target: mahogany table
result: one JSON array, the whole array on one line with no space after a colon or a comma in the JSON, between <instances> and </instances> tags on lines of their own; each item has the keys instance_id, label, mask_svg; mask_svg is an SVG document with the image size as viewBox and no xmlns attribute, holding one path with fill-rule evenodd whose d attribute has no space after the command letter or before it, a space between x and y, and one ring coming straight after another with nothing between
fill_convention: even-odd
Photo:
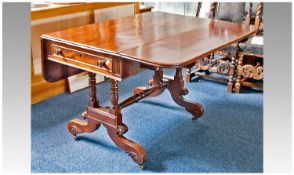
<instances>
[{"instance_id":1,"label":"mahogany table","mask_svg":"<svg viewBox=\"0 0 294 175\"><path fill-rule=\"evenodd\" d=\"M121 110L126 107L146 97L159 96L166 88L170 92L172 99L179 105L183 107L192 114L192 119L196 119L200 117L204 111L203 107L199 103L186 100L183 96L188 93L188 89L184 88L184 82L182 74L182 68L190 66L200 59L235 42L239 41L254 33L254 30L244 25L209 19L196 18L159 12L153 13L145 13L116 20L111 20L95 24L87 25L47 34L42 36L42 65L43 75L46 80L50 82L54 82L68 77L84 71L89 72L89 97L86 111L82 115L85 120L73 119L68 124L68 130L76 139L78 134L85 132L92 132L98 129L102 123L107 130L108 134L115 144L126 152L142 168L147 158L146 153L143 147L123 136L129 128L123 123ZM118 82L138 73L144 69L149 69L154 70L154 76L149 82L149 88L139 87L134 90L134 95L127 99L119 103ZM102 107L96 97L95 76L95 72L110 78L111 84L111 107ZM176 69L175 77L168 79L163 77L163 68L171 68Z\"/></svg>"}]
</instances>

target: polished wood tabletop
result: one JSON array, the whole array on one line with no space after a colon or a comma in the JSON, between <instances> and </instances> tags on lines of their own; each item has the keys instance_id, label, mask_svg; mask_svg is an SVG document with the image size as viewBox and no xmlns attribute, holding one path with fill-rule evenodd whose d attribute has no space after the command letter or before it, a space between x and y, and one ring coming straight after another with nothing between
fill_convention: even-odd
<instances>
[{"instance_id":1,"label":"polished wood tabletop","mask_svg":"<svg viewBox=\"0 0 294 175\"><path fill-rule=\"evenodd\" d=\"M215 51L223 48L233 43L241 40L254 33L254 29L244 25L212 19L201 18L178 15L160 12L150 12L115 20L111 20L99 23L88 25L47 34L42 37L55 41L59 41L73 46L80 47L93 51L102 52L115 55L131 60L153 66L167 67L171 68L180 66L181 67L191 64Z\"/></svg>"}]
</instances>

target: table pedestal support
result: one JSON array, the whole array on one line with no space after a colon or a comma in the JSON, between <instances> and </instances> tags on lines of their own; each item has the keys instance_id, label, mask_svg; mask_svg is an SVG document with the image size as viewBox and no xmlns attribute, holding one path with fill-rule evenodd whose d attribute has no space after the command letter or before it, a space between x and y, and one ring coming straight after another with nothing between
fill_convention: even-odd
<instances>
[{"instance_id":1,"label":"table pedestal support","mask_svg":"<svg viewBox=\"0 0 294 175\"><path fill-rule=\"evenodd\" d=\"M152 80L149 82L150 88L138 87L134 90L134 95L119 104L118 84L117 80L110 79L111 83L111 107L101 107L96 97L95 75L89 72L89 99L87 111L83 113L83 117L86 121L75 119L71 120L68 124L68 130L77 140L77 134L88 132L88 133L93 132L99 128L102 124L107 130L108 134L115 144L122 149L143 169L143 165L147 158L146 152L143 147L123 136L128 131L128 127L122 122L122 118L121 109L130 105L144 98L159 95L166 89L168 89L174 101L179 105L183 107L193 115L192 119L197 119L204 113L203 107L199 103L187 101L183 96L187 94L188 90L184 88L184 83L182 75L182 68L177 68L174 78L175 79L163 80L163 73L162 68L157 68Z\"/></svg>"},{"instance_id":2,"label":"table pedestal support","mask_svg":"<svg viewBox=\"0 0 294 175\"><path fill-rule=\"evenodd\" d=\"M168 81L168 85L167 88L170 92L172 98L178 105L183 107L189 112L193 115L192 120L197 119L203 114L204 110L201 104L196 102L192 102L187 100L183 97L184 95L188 94L188 89L184 88L184 82L182 74L182 68L177 68L176 71L176 73L173 80Z\"/></svg>"},{"instance_id":3,"label":"table pedestal support","mask_svg":"<svg viewBox=\"0 0 294 175\"><path fill-rule=\"evenodd\" d=\"M178 68L176 69L176 73L174 77L174 79L170 79L166 81L163 80L163 72L161 68L155 69L155 73L152 80L149 81L149 85L151 86L150 90L153 87L160 86L160 89L159 89L148 96L152 96L152 97L160 95L165 89L168 89L170 93L172 98L178 105L183 107L194 116L192 118L193 120L198 118L203 114L204 110L201 104L196 102L192 102L185 99L183 96L188 94L188 89L184 88L184 82L182 74L182 68ZM138 87L134 89L134 94L146 94L143 92L149 90L145 87Z\"/></svg>"}]
</instances>

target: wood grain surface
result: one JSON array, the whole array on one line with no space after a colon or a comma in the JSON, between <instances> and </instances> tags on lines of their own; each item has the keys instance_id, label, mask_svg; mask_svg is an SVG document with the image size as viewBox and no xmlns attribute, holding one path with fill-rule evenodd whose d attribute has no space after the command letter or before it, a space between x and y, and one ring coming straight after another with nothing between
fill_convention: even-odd
<instances>
[{"instance_id":1,"label":"wood grain surface","mask_svg":"<svg viewBox=\"0 0 294 175\"><path fill-rule=\"evenodd\" d=\"M106 52L110 54L119 55L126 59L134 60L148 65L164 67L170 67L185 66L192 63L201 58L215 51L223 48L233 43L243 39L254 33L254 29L244 25L223 21L184 16L160 12L145 13L123 18L116 20L111 20L104 22L69 29L43 35L43 38L99 52Z\"/></svg>"}]
</instances>

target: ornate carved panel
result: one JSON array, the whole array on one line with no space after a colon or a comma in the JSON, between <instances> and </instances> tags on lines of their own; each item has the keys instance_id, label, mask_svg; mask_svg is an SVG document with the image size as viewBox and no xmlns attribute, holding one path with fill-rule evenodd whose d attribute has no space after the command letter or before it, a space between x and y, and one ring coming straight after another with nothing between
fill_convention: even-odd
<instances>
[{"instance_id":1,"label":"ornate carved panel","mask_svg":"<svg viewBox=\"0 0 294 175\"><path fill-rule=\"evenodd\" d=\"M231 64L229 60L216 59L206 58L205 58L200 61L196 63L196 68L199 70L208 70L208 71L217 73L227 75L229 74L230 67L230 63Z\"/></svg>"},{"instance_id":2,"label":"ornate carved panel","mask_svg":"<svg viewBox=\"0 0 294 175\"><path fill-rule=\"evenodd\" d=\"M243 78L242 80L244 80L248 78L249 78L257 80L262 80L263 78L263 65L262 67L259 63L255 66L247 64L241 67L240 72L241 70L241 74Z\"/></svg>"}]
</instances>

